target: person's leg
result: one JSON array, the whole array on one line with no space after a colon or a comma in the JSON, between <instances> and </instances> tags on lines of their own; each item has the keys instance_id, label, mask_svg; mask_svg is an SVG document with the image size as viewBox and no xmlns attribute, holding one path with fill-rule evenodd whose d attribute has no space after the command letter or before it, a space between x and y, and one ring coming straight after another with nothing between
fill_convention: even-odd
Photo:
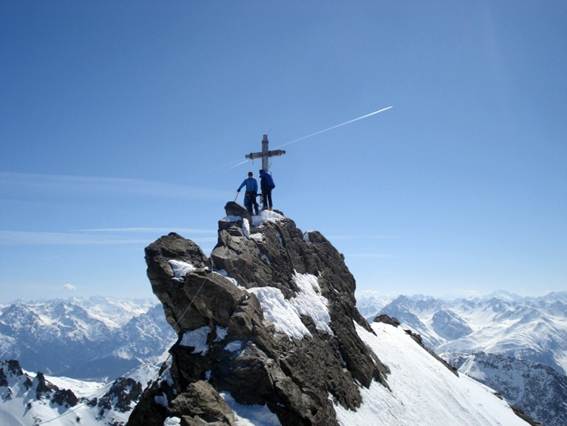
<instances>
[{"instance_id":1,"label":"person's leg","mask_svg":"<svg viewBox=\"0 0 567 426\"><path fill-rule=\"evenodd\" d=\"M252 195L254 210L255 210L255 214L258 215L259 213L259 207L257 202L256 195L254 194Z\"/></svg>"},{"instance_id":2,"label":"person's leg","mask_svg":"<svg viewBox=\"0 0 567 426\"><path fill-rule=\"evenodd\" d=\"M251 197L249 193L245 193L244 202L246 208L250 215L252 215L253 214L252 207Z\"/></svg>"},{"instance_id":3,"label":"person's leg","mask_svg":"<svg viewBox=\"0 0 567 426\"><path fill-rule=\"evenodd\" d=\"M269 210L272 210L273 206L272 195L272 190L270 189L267 193L267 200L266 202Z\"/></svg>"},{"instance_id":4,"label":"person's leg","mask_svg":"<svg viewBox=\"0 0 567 426\"><path fill-rule=\"evenodd\" d=\"M262 191L262 210L266 210L268 208L267 203L267 193L264 191Z\"/></svg>"}]
</instances>

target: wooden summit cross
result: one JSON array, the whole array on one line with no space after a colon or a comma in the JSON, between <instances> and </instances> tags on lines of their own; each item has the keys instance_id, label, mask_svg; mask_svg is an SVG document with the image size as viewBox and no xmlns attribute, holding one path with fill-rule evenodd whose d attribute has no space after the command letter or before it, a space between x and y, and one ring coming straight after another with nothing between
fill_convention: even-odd
<instances>
[{"instance_id":1,"label":"wooden summit cross","mask_svg":"<svg viewBox=\"0 0 567 426\"><path fill-rule=\"evenodd\" d=\"M270 157L279 156L286 154L286 150L269 150L269 144L268 135L264 133L262 141L262 152L255 152L245 155L245 158L252 160L259 158L263 159L262 160L262 169L268 173L269 167L269 161L268 161Z\"/></svg>"}]
</instances>

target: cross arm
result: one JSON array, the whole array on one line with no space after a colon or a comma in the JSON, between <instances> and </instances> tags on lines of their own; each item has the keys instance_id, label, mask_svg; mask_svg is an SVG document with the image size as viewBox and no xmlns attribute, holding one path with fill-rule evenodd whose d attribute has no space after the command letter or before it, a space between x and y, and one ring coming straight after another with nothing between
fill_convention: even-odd
<instances>
[{"instance_id":1,"label":"cross arm","mask_svg":"<svg viewBox=\"0 0 567 426\"><path fill-rule=\"evenodd\" d=\"M287 153L286 152L285 150L269 150L271 151L263 152L258 152L247 154L246 153L245 158L250 159L256 159L266 157L281 156Z\"/></svg>"}]
</instances>

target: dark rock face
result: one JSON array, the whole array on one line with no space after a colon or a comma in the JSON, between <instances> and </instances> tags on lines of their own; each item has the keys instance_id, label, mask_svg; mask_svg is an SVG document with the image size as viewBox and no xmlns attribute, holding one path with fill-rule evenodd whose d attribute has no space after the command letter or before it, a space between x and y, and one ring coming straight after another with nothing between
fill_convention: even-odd
<instances>
[{"instance_id":1,"label":"dark rock face","mask_svg":"<svg viewBox=\"0 0 567 426\"><path fill-rule=\"evenodd\" d=\"M46 381L43 373L38 372L34 381L36 385L36 398L39 399L48 395L57 390L58 390L58 387Z\"/></svg>"},{"instance_id":2,"label":"dark rock face","mask_svg":"<svg viewBox=\"0 0 567 426\"><path fill-rule=\"evenodd\" d=\"M4 369L0 369L0 387L8 386L8 383L7 378L3 370Z\"/></svg>"},{"instance_id":3,"label":"dark rock face","mask_svg":"<svg viewBox=\"0 0 567 426\"><path fill-rule=\"evenodd\" d=\"M146 248L148 275L154 292L162 302L169 322L179 334L178 342L170 349L171 360L164 368L160 379L146 390L129 420L130 425L161 425L166 417L173 415L182 418L182 424L207 424L232 425L235 418L218 392L228 392L237 403L267 405L284 426L308 425L337 426L333 404L329 398L349 409L356 409L361 403L359 386L369 386L374 379L386 386L387 369L364 344L356 334L354 321L371 331L368 324L355 308L355 282L340 253L318 232L303 234L292 221L271 212L264 212L266 221L256 228L248 230L241 219L219 224L218 242L209 260L194 243L175 234L162 237ZM312 318L308 311L295 310L303 336L287 334L276 321L262 306L269 295L271 302L291 307L293 301L305 296L307 290L318 300L324 300L327 320L322 326L320 318ZM226 209L227 216L245 216L238 206L228 202ZM171 260L184 262L186 272L181 279L173 269ZM312 288L306 289L298 277L309 277Z\"/></svg>"},{"instance_id":4,"label":"dark rock face","mask_svg":"<svg viewBox=\"0 0 567 426\"><path fill-rule=\"evenodd\" d=\"M397 327L400 325L400 321L397 319L389 316L385 314L381 314L377 316L376 316L374 320L374 322L380 322L391 325L395 327Z\"/></svg>"},{"instance_id":5,"label":"dark rock face","mask_svg":"<svg viewBox=\"0 0 567 426\"><path fill-rule=\"evenodd\" d=\"M52 400L55 404L68 407L72 407L76 405L79 401L75 394L71 390L65 389L57 389L54 394Z\"/></svg>"},{"instance_id":6,"label":"dark rock face","mask_svg":"<svg viewBox=\"0 0 567 426\"><path fill-rule=\"evenodd\" d=\"M131 378L125 378L123 377L116 380L112 385L108 392L97 401L97 405L100 409L101 416L105 410L109 410L113 408L119 411L124 412L130 411L132 402L137 401L142 393L142 385L138 382Z\"/></svg>"}]
</instances>

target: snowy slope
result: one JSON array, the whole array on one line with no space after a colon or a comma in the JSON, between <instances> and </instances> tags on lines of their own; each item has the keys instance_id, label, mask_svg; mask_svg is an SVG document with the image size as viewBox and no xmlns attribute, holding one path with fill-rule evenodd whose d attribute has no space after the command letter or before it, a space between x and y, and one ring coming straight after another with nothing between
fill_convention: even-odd
<instances>
[{"instance_id":1,"label":"snowy slope","mask_svg":"<svg viewBox=\"0 0 567 426\"><path fill-rule=\"evenodd\" d=\"M376 336L357 325L357 332L362 339L391 370L388 380L391 391L375 382L367 389L362 388L363 404L357 411L346 410L339 405L335 405L340 423L345 426L390 425L394 426L413 425L433 426L444 425L473 425L477 426L500 425L527 425L525 421L517 417L506 402L494 395L492 390L464 375L455 375L414 341L401 327L395 327L382 323L372 323Z\"/></svg>"}]
</instances>

